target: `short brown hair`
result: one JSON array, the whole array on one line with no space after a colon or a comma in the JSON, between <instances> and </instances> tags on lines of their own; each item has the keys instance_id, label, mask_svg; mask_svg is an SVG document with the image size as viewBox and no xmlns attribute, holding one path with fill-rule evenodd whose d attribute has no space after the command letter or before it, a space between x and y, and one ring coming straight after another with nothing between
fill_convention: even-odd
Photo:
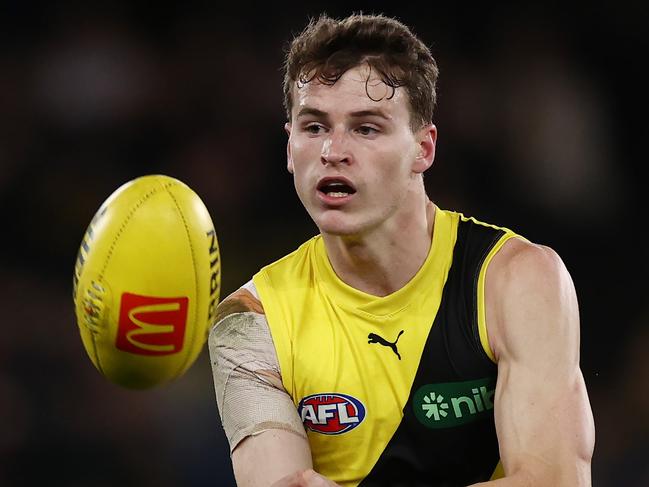
<instances>
[{"instance_id":1,"label":"short brown hair","mask_svg":"<svg viewBox=\"0 0 649 487\"><path fill-rule=\"evenodd\" d=\"M431 122L436 99L436 84L439 71L436 63L428 47L411 32L409 28L398 20L380 15L355 14L341 20L333 19L323 14L317 20L312 19L303 32L293 39L287 51L284 67L284 104L289 122L291 120L292 100L292 87L296 82L304 84L316 79L323 84L333 85L350 69L365 63L378 73L383 82L392 88L392 97L397 87L405 87L410 102L411 126L414 131Z\"/></svg>"}]
</instances>

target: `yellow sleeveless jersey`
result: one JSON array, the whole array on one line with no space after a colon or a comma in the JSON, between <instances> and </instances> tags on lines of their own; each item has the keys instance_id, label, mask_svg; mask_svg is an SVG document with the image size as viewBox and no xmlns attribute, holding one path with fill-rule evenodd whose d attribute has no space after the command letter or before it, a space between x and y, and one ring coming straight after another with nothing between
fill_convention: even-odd
<instances>
[{"instance_id":1,"label":"yellow sleeveless jersey","mask_svg":"<svg viewBox=\"0 0 649 487\"><path fill-rule=\"evenodd\" d=\"M516 235L512 232L437 208L431 249L422 267L405 287L385 297L370 296L343 283L329 263L322 237L314 237L291 254L259 271L253 279L264 308L278 358L284 387L291 396L307 430L315 470L344 486L414 485L457 486L493 478L499 458L493 416L493 400L497 371L487 340L484 305L484 277L489 261L506 240Z\"/></svg>"}]
</instances>

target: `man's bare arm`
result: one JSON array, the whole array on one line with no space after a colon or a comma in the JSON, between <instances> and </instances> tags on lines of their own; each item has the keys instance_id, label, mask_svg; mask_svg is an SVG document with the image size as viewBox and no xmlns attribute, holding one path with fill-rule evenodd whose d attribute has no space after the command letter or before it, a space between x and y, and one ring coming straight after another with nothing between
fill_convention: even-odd
<instances>
[{"instance_id":1,"label":"man's bare arm","mask_svg":"<svg viewBox=\"0 0 649 487\"><path fill-rule=\"evenodd\" d=\"M274 484L285 485L302 485L297 483L290 483L286 481L287 477L296 476L298 472L313 468L309 444L306 439L293 433L277 429L271 429L245 439L236 447L232 454L232 463L238 487L267 487Z\"/></svg>"},{"instance_id":2,"label":"man's bare arm","mask_svg":"<svg viewBox=\"0 0 649 487\"><path fill-rule=\"evenodd\" d=\"M582 374L579 367L579 321L577 299L572 281L560 258L550 249L512 238L494 258L487 272L486 301L489 340L498 362L498 379L495 403L495 418L501 457L507 478L475 485L500 487L517 486L589 487L591 483L590 465L594 444L594 430L592 414Z\"/></svg>"},{"instance_id":3,"label":"man's bare arm","mask_svg":"<svg viewBox=\"0 0 649 487\"><path fill-rule=\"evenodd\" d=\"M231 448L234 473L239 486L269 486L281 479L290 479L290 475L310 469L312 465L310 449L304 429L293 401L283 386L276 354L264 312L253 285L249 282L247 286L232 294L218 306L216 324L210 332L209 345L217 402L223 426ZM279 485L297 485L292 482Z\"/></svg>"}]
</instances>

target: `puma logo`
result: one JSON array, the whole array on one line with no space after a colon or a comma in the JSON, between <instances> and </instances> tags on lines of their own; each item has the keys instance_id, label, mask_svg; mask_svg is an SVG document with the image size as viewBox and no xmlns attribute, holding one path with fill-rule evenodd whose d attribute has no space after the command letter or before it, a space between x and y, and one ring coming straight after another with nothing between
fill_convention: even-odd
<instances>
[{"instance_id":1,"label":"puma logo","mask_svg":"<svg viewBox=\"0 0 649 487\"><path fill-rule=\"evenodd\" d=\"M404 330L401 330L398 335L397 338L394 342L390 342L386 340L377 334L371 333L368 336L368 344L377 343L384 346L391 348L393 352L397 355L398 359L401 360L401 357L398 351L397 347L397 343L400 337L404 332Z\"/></svg>"}]
</instances>

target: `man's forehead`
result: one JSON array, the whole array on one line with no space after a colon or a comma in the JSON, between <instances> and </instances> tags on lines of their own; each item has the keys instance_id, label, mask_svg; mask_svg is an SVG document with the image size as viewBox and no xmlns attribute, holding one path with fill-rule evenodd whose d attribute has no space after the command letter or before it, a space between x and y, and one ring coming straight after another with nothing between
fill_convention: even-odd
<instances>
[{"instance_id":1,"label":"man's forehead","mask_svg":"<svg viewBox=\"0 0 649 487\"><path fill-rule=\"evenodd\" d=\"M397 110L402 107L407 109L407 94L403 88L394 88L385 84L378 74L367 66L362 66L348 70L333 85L320 82L316 77L307 83L295 82L293 91L294 101L294 106L298 111L305 106L329 105L334 101L340 100L340 104L346 104L338 107L349 111L364 109L381 109L389 111Z\"/></svg>"}]
</instances>

